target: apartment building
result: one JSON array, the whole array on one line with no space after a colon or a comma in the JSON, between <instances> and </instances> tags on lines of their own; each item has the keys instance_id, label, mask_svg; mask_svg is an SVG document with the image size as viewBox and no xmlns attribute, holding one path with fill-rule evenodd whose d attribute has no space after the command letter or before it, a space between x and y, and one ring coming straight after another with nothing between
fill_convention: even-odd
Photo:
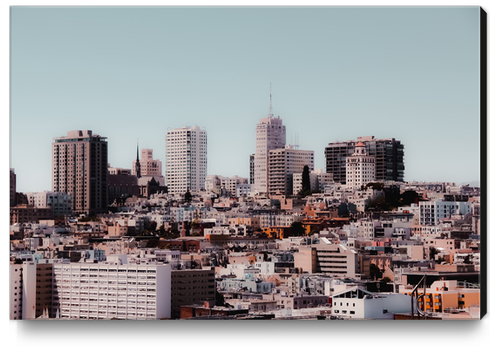
<instances>
[{"instance_id":1,"label":"apartment building","mask_svg":"<svg viewBox=\"0 0 490 347\"><path fill-rule=\"evenodd\" d=\"M108 164L107 160L108 152L108 145L105 137L93 134L91 130L86 130L80 131L76 130L68 132L67 136L55 138L52 147L52 190L55 192L61 192L69 194L72 199L72 209L73 213L78 214L82 213L91 215L107 212L108 200Z\"/></svg>"},{"instance_id":2,"label":"apartment building","mask_svg":"<svg viewBox=\"0 0 490 347\"><path fill-rule=\"evenodd\" d=\"M30 223L34 222L37 223L41 220L47 220L53 218L53 213L50 207L43 208L39 208L27 205L19 205L10 208L10 225L18 223Z\"/></svg>"},{"instance_id":3,"label":"apartment building","mask_svg":"<svg viewBox=\"0 0 490 347\"><path fill-rule=\"evenodd\" d=\"M16 177L15 170L11 168L10 171L10 190L9 188L10 194L10 207L14 207L16 204Z\"/></svg>"},{"instance_id":4,"label":"apartment building","mask_svg":"<svg viewBox=\"0 0 490 347\"><path fill-rule=\"evenodd\" d=\"M164 265L100 263L71 263L67 264L54 264L53 287L53 309L58 312L61 319L109 319L113 318L128 320L150 320L170 318L171 286L171 270L170 265Z\"/></svg>"},{"instance_id":5,"label":"apartment building","mask_svg":"<svg viewBox=\"0 0 490 347\"><path fill-rule=\"evenodd\" d=\"M310 173L314 168L314 152L302 150L294 149L293 146L287 146L284 148L269 150L268 169L269 173L268 180L268 188L270 193L276 193L289 195L293 194L293 174L303 172L305 166L308 166Z\"/></svg>"},{"instance_id":6,"label":"apartment building","mask_svg":"<svg viewBox=\"0 0 490 347\"><path fill-rule=\"evenodd\" d=\"M215 294L216 289L215 278L215 272L214 268L209 269L197 269L175 270L171 270L171 318L180 318L180 307L185 305L202 304L209 302L213 307L216 299Z\"/></svg>"},{"instance_id":7,"label":"apartment building","mask_svg":"<svg viewBox=\"0 0 490 347\"><path fill-rule=\"evenodd\" d=\"M30 205L39 208L45 208L50 207L52 210L53 217L62 216L70 216L72 213L72 199L70 195L66 193L60 192L54 192L45 191L41 192L30 192L26 193L27 198Z\"/></svg>"},{"instance_id":8,"label":"apartment building","mask_svg":"<svg viewBox=\"0 0 490 347\"><path fill-rule=\"evenodd\" d=\"M364 143L358 142L352 155L346 158L346 185L348 189L352 191L356 190L360 188L368 183L375 181L375 156L368 156Z\"/></svg>"},{"instance_id":9,"label":"apartment building","mask_svg":"<svg viewBox=\"0 0 490 347\"><path fill-rule=\"evenodd\" d=\"M169 194L184 194L188 191L193 192L198 192L205 189L205 183L207 172L207 134L206 130L201 130L198 125L193 127L185 127L167 131L166 136L166 177Z\"/></svg>"},{"instance_id":10,"label":"apartment building","mask_svg":"<svg viewBox=\"0 0 490 347\"><path fill-rule=\"evenodd\" d=\"M419 204L419 219L420 225L425 225L434 226L438 225L441 219L450 218L457 215L464 215L471 212L472 210L471 202L467 201L446 201L443 199L439 199L431 201L421 201Z\"/></svg>"},{"instance_id":11,"label":"apartment building","mask_svg":"<svg viewBox=\"0 0 490 347\"><path fill-rule=\"evenodd\" d=\"M361 141L365 146L367 155L375 157L375 179L383 181L394 181L403 182L404 174L404 146L400 141L393 138L381 139L377 139L373 136L358 137L356 140L342 141L329 143L325 149L326 169L326 173L332 173L334 182L343 184L347 184L347 158L354 154L356 145Z\"/></svg>"}]
</instances>

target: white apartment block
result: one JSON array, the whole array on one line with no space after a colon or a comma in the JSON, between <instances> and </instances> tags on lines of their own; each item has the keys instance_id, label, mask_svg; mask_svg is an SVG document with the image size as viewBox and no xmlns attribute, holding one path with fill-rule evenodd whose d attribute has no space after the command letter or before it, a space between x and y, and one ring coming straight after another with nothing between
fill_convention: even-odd
<instances>
[{"instance_id":1,"label":"white apartment block","mask_svg":"<svg viewBox=\"0 0 490 347\"><path fill-rule=\"evenodd\" d=\"M231 196L237 196L237 189L239 185L248 184L248 179L246 178L239 177L236 175L232 177L225 177L218 175L207 175L205 183L205 190L215 192L221 195L223 191L227 192Z\"/></svg>"},{"instance_id":2,"label":"white apartment block","mask_svg":"<svg viewBox=\"0 0 490 347\"><path fill-rule=\"evenodd\" d=\"M434 226L438 224L441 219L451 218L453 216L460 215L464 215L472 211L471 206L471 202L457 201L445 201L442 199L438 199L433 201L421 201L419 204L419 219L420 225L430 225Z\"/></svg>"},{"instance_id":3,"label":"white apartment block","mask_svg":"<svg viewBox=\"0 0 490 347\"><path fill-rule=\"evenodd\" d=\"M294 194L294 183L293 185L294 174L302 174L305 166L309 166L309 173L314 169L314 151L297 150L292 147L294 146L287 146L284 148L269 150L269 181L268 188L270 193L276 193L289 195Z\"/></svg>"},{"instance_id":4,"label":"white apartment block","mask_svg":"<svg viewBox=\"0 0 490 347\"><path fill-rule=\"evenodd\" d=\"M355 146L355 152L351 156L346 158L346 185L349 190L356 190L367 183L374 182L376 178L376 171L375 156L368 156L364 143L360 142Z\"/></svg>"},{"instance_id":5,"label":"white apartment block","mask_svg":"<svg viewBox=\"0 0 490 347\"><path fill-rule=\"evenodd\" d=\"M53 264L53 310L59 310L61 319L109 319L114 318L128 320L153 320L165 318L170 318L171 304L171 267L167 265L128 264L94 263L72 263L68 264Z\"/></svg>"},{"instance_id":6,"label":"white apartment block","mask_svg":"<svg viewBox=\"0 0 490 347\"><path fill-rule=\"evenodd\" d=\"M174 194L184 194L188 191L193 192L198 192L205 189L205 184L207 172L207 134L205 130L201 130L197 125L193 127L186 127L167 131L166 136L166 177L169 193Z\"/></svg>"},{"instance_id":7,"label":"white apartment block","mask_svg":"<svg viewBox=\"0 0 490 347\"><path fill-rule=\"evenodd\" d=\"M162 162L157 159L153 159L153 149L141 149L141 159L139 160L140 166L140 173L142 177L149 176L153 176L158 177L162 176ZM136 175L136 161L133 161L132 168L133 175Z\"/></svg>"},{"instance_id":8,"label":"white apartment block","mask_svg":"<svg viewBox=\"0 0 490 347\"><path fill-rule=\"evenodd\" d=\"M30 192L26 193L29 205L31 205L37 208L42 208L51 207L54 217L63 215L70 216L72 213L72 199L70 195L66 193L60 192L54 192L44 191L42 192Z\"/></svg>"},{"instance_id":9,"label":"white apartment block","mask_svg":"<svg viewBox=\"0 0 490 347\"><path fill-rule=\"evenodd\" d=\"M269 179L268 167L269 151L271 150L285 147L286 143L286 127L282 124L282 120L278 117L274 117L271 110L268 117L260 119L260 123L256 125L256 149L254 157L254 190L260 193L266 193L270 191L268 187Z\"/></svg>"}]
</instances>

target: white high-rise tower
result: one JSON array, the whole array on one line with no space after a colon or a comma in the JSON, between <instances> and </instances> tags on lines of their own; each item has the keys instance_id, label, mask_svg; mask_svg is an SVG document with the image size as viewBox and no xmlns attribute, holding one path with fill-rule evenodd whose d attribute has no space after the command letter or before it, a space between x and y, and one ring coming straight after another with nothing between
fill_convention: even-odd
<instances>
[{"instance_id":1,"label":"white high-rise tower","mask_svg":"<svg viewBox=\"0 0 490 347\"><path fill-rule=\"evenodd\" d=\"M256 149L254 159L254 191L268 193L268 183L269 179L268 166L269 151L275 149L284 148L286 144L286 127L282 125L282 120L278 117L274 117L272 110L272 96L270 93L270 106L268 118L262 118L256 126Z\"/></svg>"},{"instance_id":2,"label":"white high-rise tower","mask_svg":"<svg viewBox=\"0 0 490 347\"><path fill-rule=\"evenodd\" d=\"M206 130L202 130L197 126L191 127L185 127L168 131L166 134L166 180L169 193L178 194L183 194L188 191L195 192L205 188L205 183L207 172L207 135Z\"/></svg>"}]
</instances>

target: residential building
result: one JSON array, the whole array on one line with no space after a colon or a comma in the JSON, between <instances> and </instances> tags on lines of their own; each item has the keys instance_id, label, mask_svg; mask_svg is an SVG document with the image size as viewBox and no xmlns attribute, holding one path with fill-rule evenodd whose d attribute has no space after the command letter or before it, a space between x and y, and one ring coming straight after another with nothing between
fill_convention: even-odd
<instances>
[{"instance_id":1,"label":"residential building","mask_svg":"<svg viewBox=\"0 0 490 347\"><path fill-rule=\"evenodd\" d=\"M471 202L465 201L446 201L442 199L438 199L433 201L419 201L419 211L420 225L426 225L435 226L439 223L441 219L450 218L457 215L464 215L471 212Z\"/></svg>"},{"instance_id":2,"label":"residential building","mask_svg":"<svg viewBox=\"0 0 490 347\"><path fill-rule=\"evenodd\" d=\"M108 200L108 163L107 159L108 153L108 145L105 137L93 134L91 130L86 130L80 131L77 130L68 132L67 136L55 138L52 147L52 157L53 163L52 170L52 188L54 192L61 192L69 194L72 199L72 209L73 213L78 214L82 213L91 215L107 212Z\"/></svg>"},{"instance_id":3,"label":"residential building","mask_svg":"<svg viewBox=\"0 0 490 347\"><path fill-rule=\"evenodd\" d=\"M355 152L350 156L346 158L346 184L348 189L353 191L357 190L368 183L375 181L375 157L367 155L366 147L363 142L358 142L355 148Z\"/></svg>"},{"instance_id":4,"label":"residential building","mask_svg":"<svg viewBox=\"0 0 490 347\"><path fill-rule=\"evenodd\" d=\"M61 319L109 319L113 318L134 320L139 319L150 320L170 318L171 288L171 265L127 264L108 263L82 263L54 264L53 287L53 309L59 313Z\"/></svg>"},{"instance_id":5,"label":"residential building","mask_svg":"<svg viewBox=\"0 0 490 347\"><path fill-rule=\"evenodd\" d=\"M45 191L41 192L33 192L25 193L28 199L29 205L33 206L37 208L44 208L51 207L53 216L55 218L59 216L70 216L72 213L72 199L70 195L66 193L60 192L54 192Z\"/></svg>"},{"instance_id":6,"label":"residential building","mask_svg":"<svg viewBox=\"0 0 490 347\"><path fill-rule=\"evenodd\" d=\"M393 138L383 139L377 139L373 136L359 137L355 140L329 143L325 149L326 169L326 173L333 173L333 179L335 183L347 184L347 157L351 156L355 151L356 144L360 142L365 144L367 156L374 156L376 164L375 167L376 173L374 179L384 181L394 181L403 182L404 174L404 147L399 140Z\"/></svg>"},{"instance_id":7,"label":"residential building","mask_svg":"<svg viewBox=\"0 0 490 347\"><path fill-rule=\"evenodd\" d=\"M171 271L172 284L171 289L171 314L172 318L180 318L180 307L185 305L202 304L209 302L213 307L216 299L215 294L216 287L215 280L215 272L214 267L210 269L197 269L175 270Z\"/></svg>"},{"instance_id":8,"label":"residential building","mask_svg":"<svg viewBox=\"0 0 490 347\"><path fill-rule=\"evenodd\" d=\"M52 219L53 217L52 209L50 207L42 208L37 208L32 206L26 205L17 205L17 206L10 208L10 225L17 223L21 223L38 222L42 220Z\"/></svg>"},{"instance_id":9,"label":"residential building","mask_svg":"<svg viewBox=\"0 0 490 347\"><path fill-rule=\"evenodd\" d=\"M314 168L314 152L296 149L292 146L287 146L284 148L269 150L268 169L268 185L269 193L290 195L293 194L293 174L303 172L305 166L308 166L310 173Z\"/></svg>"},{"instance_id":10,"label":"residential building","mask_svg":"<svg viewBox=\"0 0 490 347\"><path fill-rule=\"evenodd\" d=\"M250 183L252 186L255 182L254 176L255 174L255 154L253 154L249 156L249 173Z\"/></svg>"},{"instance_id":11,"label":"residential building","mask_svg":"<svg viewBox=\"0 0 490 347\"><path fill-rule=\"evenodd\" d=\"M16 204L16 175L14 169L11 168L10 171L10 207L14 207Z\"/></svg>"},{"instance_id":12,"label":"residential building","mask_svg":"<svg viewBox=\"0 0 490 347\"><path fill-rule=\"evenodd\" d=\"M412 310L412 304L411 297L402 294L390 293L372 293L357 286L335 294L332 298L332 315L338 316L349 319L393 319L395 313L410 313Z\"/></svg>"},{"instance_id":13,"label":"residential building","mask_svg":"<svg viewBox=\"0 0 490 347\"><path fill-rule=\"evenodd\" d=\"M207 172L207 134L206 130L202 130L197 126L191 127L186 127L167 131L166 136L166 179L169 193L174 194L184 194L188 191L193 192L198 192L205 189L205 183Z\"/></svg>"}]
</instances>

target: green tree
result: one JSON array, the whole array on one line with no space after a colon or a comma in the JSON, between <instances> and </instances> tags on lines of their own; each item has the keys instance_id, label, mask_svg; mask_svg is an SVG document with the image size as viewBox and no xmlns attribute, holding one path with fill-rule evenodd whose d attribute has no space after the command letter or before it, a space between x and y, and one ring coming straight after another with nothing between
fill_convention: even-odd
<instances>
[{"instance_id":1,"label":"green tree","mask_svg":"<svg viewBox=\"0 0 490 347\"><path fill-rule=\"evenodd\" d=\"M304 196L311 195L311 188L310 179L309 166L307 165L305 165L303 169L302 176L302 186L301 195Z\"/></svg>"},{"instance_id":2,"label":"green tree","mask_svg":"<svg viewBox=\"0 0 490 347\"><path fill-rule=\"evenodd\" d=\"M184 197L184 201L188 203L192 201L192 195L189 190L185 193Z\"/></svg>"},{"instance_id":3,"label":"green tree","mask_svg":"<svg viewBox=\"0 0 490 347\"><path fill-rule=\"evenodd\" d=\"M291 234L294 236L303 236L306 234L306 230L303 226L301 222L293 222L290 227L291 229Z\"/></svg>"},{"instance_id":4,"label":"green tree","mask_svg":"<svg viewBox=\"0 0 490 347\"><path fill-rule=\"evenodd\" d=\"M370 264L370 276L372 280L376 280L382 276L382 273L378 266L377 266L374 264Z\"/></svg>"}]
</instances>

